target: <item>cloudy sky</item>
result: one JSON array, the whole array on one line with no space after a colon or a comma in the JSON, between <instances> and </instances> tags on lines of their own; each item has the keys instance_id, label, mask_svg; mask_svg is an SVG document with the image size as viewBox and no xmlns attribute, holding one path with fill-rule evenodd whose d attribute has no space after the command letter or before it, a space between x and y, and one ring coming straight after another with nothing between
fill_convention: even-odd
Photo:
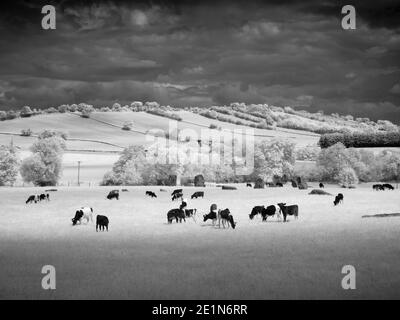
<instances>
[{"instance_id":1,"label":"cloudy sky","mask_svg":"<svg viewBox=\"0 0 400 320\"><path fill-rule=\"evenodd\" d=\"M25 105L36 107L56 106L61 104L85 102L100 106L111 105L115 102L126 103L133 101L157 101L161 104L179 106L202 106L240 102L298 106L311 111L323 110L327 113L336 112L379 119L388 119L400 124L400 2L395 0L379 1L283 1L111 1L0 1L0 109L20 108ZM57 30L43 30L41 26L41 6L52 3L57 9ZM345 4L354 4L357 14L357 30L342 30L341 25L341 7Z\"/></svg>"}]
</instances>

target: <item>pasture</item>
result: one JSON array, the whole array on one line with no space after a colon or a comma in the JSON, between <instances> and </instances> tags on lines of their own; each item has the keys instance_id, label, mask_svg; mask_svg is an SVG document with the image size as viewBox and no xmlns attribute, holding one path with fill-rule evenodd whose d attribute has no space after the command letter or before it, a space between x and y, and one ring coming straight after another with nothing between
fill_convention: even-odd
<instances>
[{"instance_id":1,"label":"pasture","mask_svg":"<svg viewBox=\"0 0 400 320\"><path fill-rule=\"evenodd\" d=\"M374 192L369 184L352 190L328 186L324 189L334 195L340 192L344 194L344 203L333 207L333 196L309 195L310 190L300 190L287 186L280 188L252 189L240 184L237 190L224 190L214 187L200 188L184 187L184 195L188 200L188 208L197 208L200 213L196 222L189 218L186 223L167 225L167 210L178 207L179 202L171 202L170 194L174 187L162 187L169 192L160 192L160 187L126 187L130 192L120 192L120 200L107 200L106 196L112 187L59 187L57 192L50 192L51 201L25 205L28 195L44 192L39 188L1 188L0 207L0 288L0 299L197 299L371 299L400 298L400 275L399 271L400 253L400 217L363 219L363 215L400 212L399 190ZM250 221L248 216L253 206L279 203L299 204L299 219L290 218L288 223L277 222L275 216L262 223L260 215ZM77 208L83 206L92 206L95 214L107 215L110 221L109 232L95 232L95 223L73 226L71 221ZM213 202L221 209L229 208L237 223L237 229L221 229L201 219ZM53 265L56 269L57 289L46 291L41 288L42 265ZM352 264L357 270L357 290L342 290L342 266ZM190 195L197 190L205 191L204 199L190 199ZM153 199L144 195L146 190L154 191L158 197Z\"/></svg>"}]
</instances>

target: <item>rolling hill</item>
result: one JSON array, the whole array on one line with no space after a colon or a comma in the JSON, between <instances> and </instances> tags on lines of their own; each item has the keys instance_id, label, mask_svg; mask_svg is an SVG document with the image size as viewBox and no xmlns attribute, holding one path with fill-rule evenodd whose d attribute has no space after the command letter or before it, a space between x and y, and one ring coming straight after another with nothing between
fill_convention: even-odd
<instances>
[{"instance_id":1,"label":"rolling hill","mask_svg":"<svg viewBox=\"0 0 400 320\"><path fill-rule=\"evenodd\" d=\"M129 145L147 145L153 142L154 132L162 132L166 134L177 130L181 132L183 136L193 135L200 140L202 130L208 129L212 126L224 132L238 131L245 135L254 135L255 141L278 138L293 142L298 147L317 144L320 135L309 131L292 129L275 126L271 129L262 129L250 127L251 121L240 119L231 114L226 115L222 118L215 119L206 117L193 110L173 110L173 114L179 116L181 121L174 120L142 111L138 112L127 111L111 112L92 112L89 118L82 118L79 113L45 113L30 117L0 121L0 144L9 144L11 139L20 152L20 157L24 158L29 155L29 148L35 140L38 133L45 129L59 130L68 134L67 151L63 157L64 167L62 184L75 184L77 179L77 162L81 161L81 181L88 183L98 183L106 171L110 170L122 150ZM280 111L273 111L278 119L290 119L296 122L322 126L325 122L355 128L355 121L329 116L322 116L318 114L316 119L312 114L301 115L302 113L291 114ZM20 131L29 129L33 132L31 136L22 136ZM122 130L123 125L128 122L133 124L130 131Z\"/></svg>"}]
</instances>

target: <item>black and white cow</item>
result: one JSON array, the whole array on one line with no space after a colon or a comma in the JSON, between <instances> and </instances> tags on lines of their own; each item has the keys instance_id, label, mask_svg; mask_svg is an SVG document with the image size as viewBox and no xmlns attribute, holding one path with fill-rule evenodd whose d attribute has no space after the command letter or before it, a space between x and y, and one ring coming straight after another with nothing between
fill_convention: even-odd
<instances>
[{"instance_id":1,"label":"black and white cow","mask_svg":"<svg viewBox=\"0 0 400 320\"><path fill-rule=\"evenodd\" d=\"M80 225L82 221L85 218L88 224L89 220L93 222L93 208L91 207L82 207L76 211L75 216L72 220L73 225L75 225L79 222Z\"/></svg>"},{"instance_id":2,"label":"black and white cow","mask_svg":"<svg viewBox=\"0 0 400 320\"><path fill-rule=\"evenodd\" d=\"M224 227L225 229L225 223L227 223L229 229L229 226L231 226L233 230L236 226L236 223L228 208L226 208L226 209L218 211L218 216L219 228L222 220L223 229Z\"/></svg>"},{"instance_id":3,"label":"black and white cow","mask_svg":"<svg viewBox=\"0 0 400 320\"><path fill-rule=\"evenodd\" d=\"M96 233L98 230L103 231L104 231L105 228L108 232L109 221L108 217L107 217L103 215L97 215L96 220Z\"/></svg>"},{"instance_id":4,"label":"black and white cow","mask_svg":"<svg viewBox=\"0 0 400 320\"><path fill-rule=\"evenodd\" d=\"M181 224L182 220L186 223L185 214L184 210L178 209L171 209L167 214L167 220L169 224L171 224L173 220L174 218L178 224L178 220Z\"/></svg>"},{"instance_id":5,"label":"black and white cow","mask_svg":"<svg viewBox=\"0 0 400 320\"><path fill-rule=\"evenodd\" d=\"M261 214L262 214L262 212L265 207L263 206L254 206L252 210L250 214L249 213L249 218L252 220L256 215Z\"/></svg>"},{"instance_id":6,"label":"black and white cow","mask_svg":"<svg viewBox=\"0 0 400 320\"><path fill-rule=\"evenodd\" d=\"M214 225L216 223L217 219L217 212L211 211L211 212L205 215L203 215L203 221L206 222L208 220L212 220L212 224Z\"/></svg>"},{"instance_id":7,"label":"black and white cow","mask_svg":"<svg viewBox=\"0 0 400 320\"><path fill-rule=\"evenodd\" d=\"M284 218L284 222L286 222L286 218L289 214L290 216L293 215L297 220L298 216L298 205L294 205L286 206L286 203L278 203L279 209L280 207L280 212L282 213Z\"/></svg>"},{"instance_id":8,"label":"black and white cow","mask_svg":"<svg viewBox=\"0 0 400 320\"><path fill-rule=\"evenodd\" d=\"M156 194L154 192L150 191L146 191L146 193L145 194L153 198L155 198L153 197L157 198Z\"/></svg>"},{"instance_id":9,"label":"black and white cow","mask_svg":"<svg viewBox=\"0 0 400 320\"><path fill-rule=\"evenodd\" d=\"M200 197L203 198L204 198L204 193L203 191L199 191L194 193L193 193L191 197L191 199L196 198L196 199Z\"/></svg>"},{"instance_id":10,"label":"black and white cow","mask_svg":"<svg viewBox=\"0 0 400 320\"><path fill-rule=\"evenodd\" d=\"M41 194L40 193L39 198L40 203L42 200L46 200L49 201L49 195L48 193L46 194Z\"/></svg>"},{"instance_id":11,"label":"black and white cow","mask_svg":"<svg viewBox=\"0 0 400 320\"><path fill-rule=\"evenodd\" d=\"M279 220L281 219L280 210L277 210L276 206L274 205L270 205L265 208L264 207L261 213L263 222L264 221L267 221L267 218L270 217L275 216L273 215L277 214L278 221Z\"/></svg>"},{"instance_id":12,"label":"black and white cow","mask_svg":"<svg viewBox=\"0 0 400 320\"><path fill-rule=\"evenodd\" d=\"M196 215L197 211L197 209L193 208L195 209L184 209L185 215L187 217L194 217Z\"/></svg>"}]
</instances>

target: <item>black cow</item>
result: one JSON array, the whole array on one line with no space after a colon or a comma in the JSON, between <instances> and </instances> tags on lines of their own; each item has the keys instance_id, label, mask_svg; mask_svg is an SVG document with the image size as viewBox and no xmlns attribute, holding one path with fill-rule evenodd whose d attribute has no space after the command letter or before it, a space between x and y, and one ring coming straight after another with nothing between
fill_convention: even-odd
<instances>
[{"instance_id":1,"label":"black cow","mask_svg":"<svg viewBox=\"0 0 400 320\"><path fill-rule=\"evenodd\" d=\"M101 215L97 215L96 220L96 232L97 232L99 228L100 231L104 231L105 228L108 231L109 220L108 217Z\"/></svg>"},{"instance_id":2,"label":"black cow","mask_svg":"<svg viewBox=\"0 0 400 320\"><path fill-rule=\"evenodd\" d=\"M154 192L150 191L146 191L146 193L145 194L153 198L155 198L153 197L157 198L156 194Z\"/></svg>"},{"instance_id":3,"label":"black cow","mask_svg":"<svg viewBox=\"0 0 400 320\"><path fill-rule=\"evenodd\" d=\"M384 191L385 189L394 190L394 187L390 184L383 184Z\"/></svg>"},{"instance_id":4,"label":"black cow","mask_svg":"<svg viewBox=\"0 0 400 320\"><path fill-rule=\"evenodd\" d=\"M175 194L179 194L183 193L183 189L175 189L171 194L171 196L174 196Z\"/></svg>"},{"instance_id":5,"label":"black cow","mask_svg":"<svg viewBox=\"0 0 400 320\"><path fill-rule=\"evenodd\" d=\"M222 222L223 228L225 228L225 223L227 223L228 227L228 229L230 225L234 230L236 226L236 222L235 222L233 217L230 213L230 211L227 207L226 209L218 211L218 215L219 227L220 227L221 220Z\"/></svg>"},{"instance_id":6,"label":"black cow","mask_svg":"<svg viewBox=\"0 0 400 320\"><path fill-rule=\"evenodd\" d=\"M174 201L182 198L183 197L183 193L174 193L172 196L172 201Z\"/></svg>"},{"instance_id":7,"label":"black cow","mask_svg":"<svg viewBox=\"0 0 400 320\"><path fill-rule=\"evenodd\" d=\"M319 183L319 188L324 188L324 184L323 183Z\"/></svg>"},{"instance_id":8,"label":"black cow","mask_svg":"<svg viewBox=\"0 0 400 320\"><path fill-rule=\"evenodd\" d=\"M252 184L251 183L247 183L246 186L247 187L252 187Z\"/></svg>"},{"instance_id":9,"label":"black cow","mask_svg":"<svg viewBox=\"0 0 400 320\"><path fill-rule=\"evenodd\" d=\"M277 182L275 186L278 187L283 187L283 184L279 182Z\"/></svg>"},{"instance_id":10,"label":"black cow","mask_svg":"<svg viewBox=\"0 0 400 320\"><path fill-rule=\"evenodd\" d=\"M266 208L263 208L262 213L261 211L262 219L263 221L267 221L268 216L274 216L276 213L276 209L275 205L271 205ZM279 220L280 218L280 211L278 211L278 215L277 216Z\"/></svg>"},{"instance_id":11,"label":"black cow","mask_svg":"<svg viewBox=\"0 0 400 320\"><path fill-rule=\"evenodd\" d=\"M191 199L200 197L204 198L204 192L202 191L198 192L193 193L192 197L191 195Z\"/></svg>"},{"instance_id":12,"label":"black cow","mask_svg":"<svg viewBox=\"0 0 400 320\"><path fill-rule=\"evenodd\" d=\"M334 204L335 206L342 202L343 202L344 198L343 194L341 193L340 193L335 197Z\"/></svg>"},{"instance_id":13,"label":"black cow","mask_svg":"<svg viewBox=\"0 0 400 320\"><path fill-rule=\"evenodd\" d=\"M185 216L185 212L183 210L179 209L173 209L169 211L168 211L167 215L167 219L168 223L172 223L173 219L175 219L178 224L178 219L181 224L182 220L186 222Z\"/></svg>"},{"instance_id":14,"label":"black cow","mask_svg":"<svg viewBox=\"0 0 400 320\"><path fill-rule=\"evenodd\" d=\"M249 218L252 220L256 215L261 214L262 214L262 212L265 207L263 206L254 206L252 210L250 214L249 213Z\"/></svg>"},{"instance_id":15,"label":"black cow","mask_svg":"<svg viewBox=\"0 0 400 320\"><path fill-rule=\"evenodd\" d=\"M375 191L385 190L384 186L381 184L375 184L374 183L373 188Z\"/></svg>"},{"instance_id":16,"label":"black cow","mask_svg":"<svg viewBox=\"0 0 400 320\"><path fill-rule=\"evenodd\" d=\"M119 190L112 190L112 192L111 190L107 196L107 199L112 200L113 198L117 198L115 199L119 200Z\"/></svg>"},{"instance_id":17,"label":"black cow","mask_svg":"<svg viewBox=\"0 0 400 320\"><path fill-rule=\"evenodd\" d=\"M293 215L297 220L298 216L298 205L294 205L286 206L286 203L278 203L279 209L280 207L280 212L282 213L284 218L284 222L286 222L286 218L289 214L290 216Z\"/></svg>"},{"instance_id":18,"label":"black cow","mask_svg":"<svg viewBox=\"0 0 400 320\"><path fill-rule=\"evenodd\" d=\"M26 204L34 202L35 203L37 203L36 196L34 195L30 195L26 201Z\"/></svg>"},{"instance_id":19,"label":"black cow","mask_svg":"<svg viewBox=\"0 0 400 320\"><path fill-rule=\"evenodd\" d=\"M291 182L293 188L297 188L298 187L296 182L293 180Z\"/></svg>"}]
</instances>

